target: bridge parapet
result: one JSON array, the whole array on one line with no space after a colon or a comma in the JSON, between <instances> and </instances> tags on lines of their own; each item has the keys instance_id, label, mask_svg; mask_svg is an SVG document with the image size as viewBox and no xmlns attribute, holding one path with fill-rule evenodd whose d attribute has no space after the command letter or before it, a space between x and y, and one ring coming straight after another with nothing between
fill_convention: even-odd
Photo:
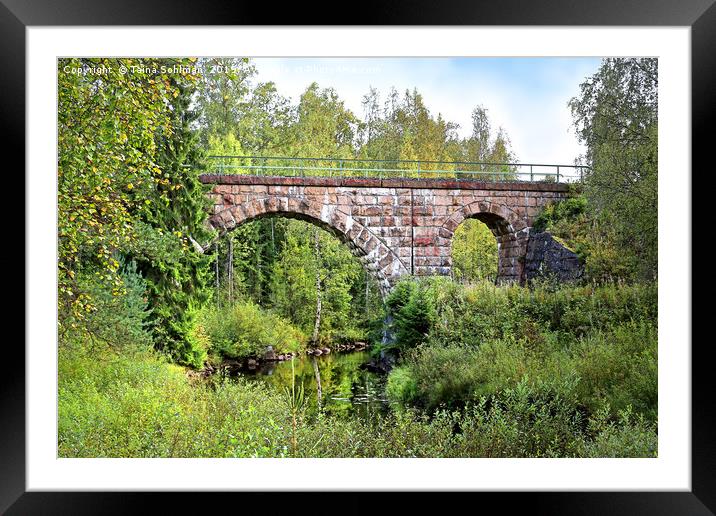
<instances>
[{"instance_id":1,"label":"bridge parapet","mask_svg":"<svg viewBox=\"0 0 716 516\"><path fill-rule=\"evenodd\" d=\"M574 187L570 184L550 182L498 181L490 181L470 179L438 178L399 178L327 177L317 176L307 177L285 176L272 176L237 174L203 174L199 176L201 182L207 184L266 185L330 186L335 187L398 188L416 188L509 191L514 192L524 191L545 192L556 192L567 193Z\"/></svg>"}]
</instances>

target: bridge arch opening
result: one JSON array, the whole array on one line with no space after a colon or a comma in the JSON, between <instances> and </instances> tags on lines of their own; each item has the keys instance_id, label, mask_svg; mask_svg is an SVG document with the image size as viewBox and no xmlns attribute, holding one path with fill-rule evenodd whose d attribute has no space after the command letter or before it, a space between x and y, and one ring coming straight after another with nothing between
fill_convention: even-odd
<instances>
[{"instance_id":1,"label":"bridge arch opening","mask_svg":"<svg viewBox=\"0 0 716 516\"><path fill-rule=\"evenodd\" d=\"M453 261L452 266L454 268L456 232L458 245L458 257L464 236L460 234L460 226L466 223L466 230L475 229L475 224L480 223L484 225L480 230L484 246L481 250L485 261L482 271L491 271L496 265L496 273L492 276L488 274L485 279L494 279L495 283L522 282L523 260L526 248L529 231L523 219L504 205L495 203L475 202L465 206L449 219L443 227L444 232L450 239L450 253ZM485 238L487 234L484 229L489 230L493 237L496 247L492 246L490 241ZM490 258L490 250L496 250L496 254Z\"/></svg>"},{"instance_id":2,"label":"bridge arch opening","mask_svg":"<svg viewBox=\"0 0 716 516\"><path fill-rule=\"evenodd\" d=\"M491 228L477 216L464 219L455 230L452 240L452 248L451 252L452 264L451 274L454 280L461 283L471 283L483 280L495 282L497 278L499 257L497 239Z\"/></svg>"},{"instance_id":3,"label":"bridge arch opening","mask_svg":"<svg viewBox=\"0 0 716 516\"><path fill-rule=\"evenodd\" d=\"M313 334L314 324L321 329L316 335L319 340L329 342L354 339L362 340L363 331L368 331L377 314L381 313L383 300L375 277L339 235L326 226L304 218L276 213L248 219L225 232L219 241L218 267L221 280L221 305L231 306L235 302L251 301L284 317L308 335ZM233 264L229 263L229 249L233 250ZM233 278L226 273L232 271Z\"/></svg>"},{"instance_id":4,"label":"bridge arch opening","mask_svg":"<svg viewBox=\"0 0 716 516\"><path fill-rule=\"evenodd\" d=\"M371 231L350 215L335 208L317 203L301 202L294 199L282 199L271 198L249 201L245 203L227 206L209 219L209 223L222 234L248 222L275 217L300 220L316 226L337 238L361 261L366 271L377 283L380 294L383 299L387 296L398 277L407 272L405 266L395 253L379 238Z\"/></svg>"}]
</instances>

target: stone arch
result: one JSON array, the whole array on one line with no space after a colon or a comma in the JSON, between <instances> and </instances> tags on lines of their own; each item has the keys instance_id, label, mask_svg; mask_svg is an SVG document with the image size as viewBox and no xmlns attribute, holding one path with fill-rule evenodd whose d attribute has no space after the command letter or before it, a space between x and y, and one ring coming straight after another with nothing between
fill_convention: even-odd
<instances>
[{"instance_id":1,"label":"stone arch","mask_svg":"<svg viewBox=\"0 0 716 516\"><path fill-rule=\"evenodd\" d=\"M521 282L523 278L524 261L529 233L529 229L525 220L509 207L503 204L485 200L470 203L457 210L443 225L440 231L442 237L449 239L450 256L452 261L452 246L454 233L458 226L466 219L473 218L485 223L497 240L498 254L498 267L497 282Z\"/></svg>"},{"instance_id":2,"label":"stone arch","mask_svg":"<svg viewBox=\"0 0 716 516\"><path fill-rule=\"evenodd\" d=\"M279 216L303 220L319 227L331 233L348 246L352 253L360 259L367 271L377 279L382 297L386 296L399 277L409 272L395 252L370 230L356 220L353 216L342 211L337 206L325 204L303 198L287 197L267 197L234 204L224 204L223 208L209 219L211 226L221 232L227 232L246 222L264 217Z\"/></svg>"}]
</instances>

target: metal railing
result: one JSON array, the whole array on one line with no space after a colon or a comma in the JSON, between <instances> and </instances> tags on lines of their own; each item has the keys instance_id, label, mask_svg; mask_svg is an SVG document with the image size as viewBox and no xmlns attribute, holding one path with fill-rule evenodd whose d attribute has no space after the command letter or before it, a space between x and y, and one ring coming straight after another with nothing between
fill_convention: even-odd
<instances>
[{"instance_id":1,"label":"metal railing","mask_svg":"<svg viewBox=\"0 0 716 516\"><path fill-rule=\"evenodd\" d=\"M233 174L287 177L334 177L375 178L379 179L402 178L502 181L538 181L563 183L580 182L591 168L585 166L524 163L457 162L422 160L386 160L343 158L312 158L261 156L207 156L209 163L207 173L224 175Z\"/></svg>"}]
</instances>

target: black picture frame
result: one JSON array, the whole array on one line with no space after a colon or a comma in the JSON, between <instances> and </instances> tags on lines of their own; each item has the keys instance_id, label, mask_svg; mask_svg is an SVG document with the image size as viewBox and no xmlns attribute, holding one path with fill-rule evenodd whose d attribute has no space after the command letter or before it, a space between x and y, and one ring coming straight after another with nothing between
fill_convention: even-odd
<instances>
[{"instance_id":1,"label":"black picture frame","mask_svg":"<svg viewBox=\"0 0 716 516\"><path fill-rule=\"evenodd\" d=\"M478 5L465 1L419 2L365 2L349 17L342 14L339 24L362 25L462 25L691 26L692 116L692 170L708 172L707 130L714 127L716 70L716 0L544 0L502 0ZM25 31L28 26L61 25L279 25L298 21L311 25L318 23L315 13L323 11L319 4L283 4L279 7L263 3L203 1L194 3L164 0L0 0L0 122L6 130L3 146L19 159L14 170L24 170L25 128ZM716 446L714 442L714 405L710 383L709 338L692 343L692 490L688 492L586 492L479 493L461 494L449 505L465 502L471 505L493 502L504 508L538 514L713 514L716 509ZM9 514L125 514L143 510L160 496L164 512L209 507L207 497L186 493L111 493L25 492L25 352L10 338L2 355L7 366L0 375L0 511ZM374 494L347 493L340 512L366 512L382 504ZM270 493L240 494L243 508L247 499L277 512L284 499ZM402 495L402 511L417 507L425 508L425 492ZM285 498L287 506L302 507L312 493L294 493ZM211 506L226 499L233 494L211 494ZM16 193L20 182L15 175L14 197L27 198ZM679 217L700 220L692 213L679 213ZM326 6L325 12L338 13L334 6ZM14 270L21 266L15 258ZM470 501L459 500L470 495Z\"/></svg>"}]
</instances>

